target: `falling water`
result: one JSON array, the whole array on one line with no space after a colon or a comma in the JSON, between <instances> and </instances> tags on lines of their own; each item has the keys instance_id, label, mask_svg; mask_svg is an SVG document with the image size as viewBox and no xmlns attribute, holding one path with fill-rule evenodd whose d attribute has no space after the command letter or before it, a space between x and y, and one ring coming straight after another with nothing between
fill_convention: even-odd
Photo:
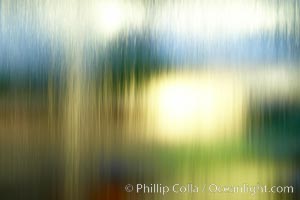
<instances>
[{"instance_id":1,"label":"falling water","mask_svg":"<svg viewBox=\"0 0 300 200\"><path fill-rule=\"evenodd\" d=\"M117 199L298 199L299 177L299 146L300 72L298 68L300 61L300 16L298 0L277 1L273 0L206 0L168 1L134 0L0 0L0 199ZM265 185L269 187L273 186L286 191L264 192L260 189ZM169 187L169 191L165 195L153 188ZM126 184L131 184L134 191L126 191ZM138 191L138 184L145 185ZM216 185L225 187L217 189Z\"/></svg>"}]
</instances>

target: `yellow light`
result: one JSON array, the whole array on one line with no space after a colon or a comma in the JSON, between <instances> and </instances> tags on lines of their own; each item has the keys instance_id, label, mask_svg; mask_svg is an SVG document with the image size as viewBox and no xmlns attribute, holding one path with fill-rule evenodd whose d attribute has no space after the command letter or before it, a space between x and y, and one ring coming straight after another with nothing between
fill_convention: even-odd
<instances>
[{"instance_id":1,"label":"yellow light","mask_svg":"<svg viewBox=\"0 0 300 200\"><path fill-rule=\"evenodd\" d=\"M175 76L167 75L167 76L153 82L150 94L150 108L149 112L153 112L151 116L156 122L156 129L159 135L167 139L195 139L206 140L215 139L219 137L227 136L228 134L233 135L238 132L242 126L244 110L243 107L243 96L241 88L234 81L222 76L210 77L210 76L180 75Z\"/></svg>"},{"instance_id":2,"label":"yellow light","mask_svg":"<svg viewBox=\"0 0 300 200\"><path fill-rule=\"evenodd\" d=\"M174 125L183 121L187 121L191 122L195 120L195 115L199 114L203 115L203 119L209 119L214 112L216 95L214 89L206 85L204 86L198 86L191 82L182 82L178 82L172 83L169 86L168 84L162 87L159 96L160 105L159 109L163 117L168 120L170 119L177 123Z\"/></svg>"}]
</instances>

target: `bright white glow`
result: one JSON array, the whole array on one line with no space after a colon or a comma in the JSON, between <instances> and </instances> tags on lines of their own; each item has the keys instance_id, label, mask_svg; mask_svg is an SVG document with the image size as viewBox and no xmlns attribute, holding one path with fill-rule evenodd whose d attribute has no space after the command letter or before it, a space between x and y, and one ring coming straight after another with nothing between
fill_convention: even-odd
<instances>
[{"instance_id":1,"label":"bright white glow","mask_svg":"<svg viewBox=\"0 0 300 200\"><path fill-rule=\"evenodd\" d=\"M125 16L124 10L121 5L116 3L117 2L113 2L111 3L103 3L98 5L95 11L95 19L97 22L97 24L102 31L107 33L108 34L112 34L118 31L121 27L123 23L124 19L124 14Z\"/></svg>"},{"instance_id":2,"label":"bright white glow","mask_svg":"<svg viewBox=\"0 0 300 200\"><path fill-rule=\"evenodd\" d=\"M159 110L162 111L162 116L164 116L164 119L171 119L175 121L175 127L177 123L181 123L182 120L186 121L187 120L191 122L194 120L193 117L198 114L202 115L204 120L208 120L215 111L215 107L216 95L214 89L208 86L204 86L200 87L195 84L191 83L179 82L175 82L174 84L166 85L162 87L159 94L160 102Z\"/></svg>"},{"instance_id":3,"label":"bright white glow","mask_svg":"<svg viewBox=\"0 0 300 200\"><path fill-rule=\"evenodd\" d=\"M96 5L94 11L93 20L94 24L99 32L105 35L109 35L110 36L118 33L124 28L135 28L141 25L144 19L144 9L142 5L137 3L129 3L131 2L124 3L116 1L110 1L100 3Z\"/></svg>"},{"instance_id":4,"label":"bright white glow","mask_svg":"<svg viewBox=\"0 0 300 200\"><path fill-rule=\"evenodd\" d=\"M150 112L153 112L152 117L157 120L157 129L161 137L169 139L193 139L200 138L201 140L214 139L217 137L223 137L228 134L234 134L242 127L243 115L243 97L241 88L235 84L235 82L227 77L219 76L213 77L205 76L197 77L193 75L184 75L172 76L168 75L160 80L154 80L152 87L152 91L150 95L150 103L151 107Z\"/></svg>"},{"instance_id":5,"label":"bright white glow","mask_svg":"<svg viewBox=\"0 0 300 200\"><path fill-rule=\"evenodd\" d=\"M161 12L159 12L155 21L157 22L157 30L170 31L177 34L189 36L194 36L211 37L228 35L246 33L252 33L257 31L268 30L276 27L276 9L270 7L270 5L265 5L254 0L247 1L233 0L231 1L206 1L196 2L192 1L179 3L170 2L162 5Z\"/></svg>"}]
</instances>

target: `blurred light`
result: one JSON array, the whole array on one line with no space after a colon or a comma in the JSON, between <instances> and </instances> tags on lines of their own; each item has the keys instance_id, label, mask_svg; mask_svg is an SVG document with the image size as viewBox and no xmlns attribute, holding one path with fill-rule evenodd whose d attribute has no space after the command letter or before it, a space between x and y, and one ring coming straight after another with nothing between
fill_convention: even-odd
<instances>
[{"instance_id":1,"label":"blurred light","mask_svg":"<svg viewBox=\"0 0 300 200\"><path fill-rule=\"evenodd\" d=\"M230 133L232 136L242 125L244 108L243 107L243 97L241 87L236 85L235 81L231 80L227 77L219 76L212 77L203 75L204 76L184 75L178 76L167 76L153 83L150 96L150 100L151 110L155 110L154 116L157 120L157 124L159 132L164 137L177 139L181 138L190 139L196 139L197 137L205 140L210 139L214 139L219 136L222 137Z\"/></svg>"},{"instance_id":2,"label":"blurred light","mask_svg":"<svg viewBox=\"0 0 300 200\"><path fill-rule=\"evenodd\" d=\"M186 82L176 82L165 85L162 87L159 95L160 101L160 109L165 117L170 118L178 122L185 120L193 120L197 115L198 111L202 111L199 114L203 115L203 120L209 120L214 114L216 106L216 93L215 88L208 86L210 85L197 86L197 84Z\"/></svg>"},{"instance_id":3,"label":"blurred light","mask_svg":"<svg viewBox=\"0 0 300 200\"><path fill-rule=\"evenodd\" d=\"M259 31L274 29L277 22L277 13L275 8L272 8L272 5L260 3L256 1L247 1L234 0L230 1L209 1L197 2L193 1L181 3L176 3L172 2L162 5L161 12L158 12L156 20L158 29L185 36L214 36L221 37L227 34L231 35L235 35L243 33L251 33Z\"/></svg>"},{"instance_id":4,"label":"blurred light","mask_svg":"<svg viewBox=\"0 0 300 200\"><path fill-rule=\"evenodd\" d=\"M97 17L96 15L100 28L104 31L110 34L115 32L119 30L121 28L124 18L124 14L125 16L124 10L121 5L113 2L114 3L108 3L99 5L98 8L97 13Z\"/></svg>"},{"instance_id":5,"label":"blurred light","mask_svg":"<svg viewBox=\"0 0 300 200\"><path fill-rule=\"evenodd\" d=\"M126 2L128 3L114 1L101 2L96 5L94 11L94 16L93 16L96 27L99 32L105 35L111 36L116 34L120 32L124 28L135 29L133 28L139 27L142 23L144 19L144 13L145 15L144 9L142 5L138 3L134 3Z\"/></svg>"}]
</instances>

